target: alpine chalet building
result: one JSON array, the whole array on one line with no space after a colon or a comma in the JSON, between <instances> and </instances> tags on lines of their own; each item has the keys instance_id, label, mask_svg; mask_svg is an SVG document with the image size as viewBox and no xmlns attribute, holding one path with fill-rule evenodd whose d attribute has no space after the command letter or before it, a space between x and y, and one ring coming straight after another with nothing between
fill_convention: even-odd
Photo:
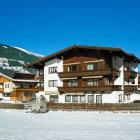
<instances>
[{"instance_id":1,"label":"alpine chalet building","mask_svg":"<svg viewBox=\"0 0 140 140\"><path fill-rule=\"evenodd\" d=\"M40 85L39 80L40 78L36 75L30 73L16 72L12 70L6 69L2 71L2 69L1 68L0 77L0 100L7 101L26 101L30 100L34 97L35 93L42 90L41 86Z\"/></svg>"},{"instance_id":2,"label":"alpine chalet building","mask_svg":"<svg viewBox=\"0 0 140 140\"><path fill-rule=\"evenodd\" d=\"M65 49L50 55L28 65L28 67L32 67L37 69L44 74L43 81L44 79L44 91L37 94L38 95L44 95L48 102L71 103L128 103L140 100L140 92L138 86L138 66L140 59L134 55L127 53L119 48L114 48L91 46L77 46L77 45Z\"/></svg>"}]
</instances>

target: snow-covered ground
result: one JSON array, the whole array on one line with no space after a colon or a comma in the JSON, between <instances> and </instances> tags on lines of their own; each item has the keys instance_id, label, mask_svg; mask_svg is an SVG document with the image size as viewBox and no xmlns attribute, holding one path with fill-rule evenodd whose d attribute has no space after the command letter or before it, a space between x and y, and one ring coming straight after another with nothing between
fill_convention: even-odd
<instances>
[{"instance_id":1,"label":"snow-covered ground","mask_svg":"<svg viewBox=\"0 0 140 140\"><path fill-rule=\"evenodd\" d=\"M25 113L25 111L11 110L0 110L0 140L66 140L121 140L140 140L140 114L138 113L116 113L106 112L102 113L96 112L64 112L58 111L55 112L51 111L45 114L39 114Z\"/></svg>"}]
</instances>

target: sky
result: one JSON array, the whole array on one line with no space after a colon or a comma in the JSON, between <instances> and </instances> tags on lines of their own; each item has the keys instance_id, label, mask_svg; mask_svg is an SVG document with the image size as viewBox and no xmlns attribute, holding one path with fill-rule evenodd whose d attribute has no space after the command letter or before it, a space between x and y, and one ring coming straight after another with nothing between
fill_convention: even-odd
<instances>
[{"instance_id":1,"label":"sky","mask_svg":"<svg viewBox=\"0 0 140 140\"><path fill-rule=\"evenodd\" d=\"M140 0L0 0L0 43L23 48L40 54L47 55L53 53L57 51L73 45L81 45L104 46L121 48L130 53L132 53L140 57Z\"/></svg>"}]
</instances>

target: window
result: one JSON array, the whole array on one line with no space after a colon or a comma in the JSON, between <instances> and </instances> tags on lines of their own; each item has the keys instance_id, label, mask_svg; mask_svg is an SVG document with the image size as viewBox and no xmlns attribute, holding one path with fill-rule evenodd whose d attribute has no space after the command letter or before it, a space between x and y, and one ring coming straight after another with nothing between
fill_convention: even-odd
<instances>
[{"instance_id":1,"label":"window","mask_svg":"<svg viewBox=\"0 0 140 140\"><path fill-rule=\"evenodd\" d=\"M122 95L119 95L119 102L122 102Z\"/></svg>"},{"instance_id":2,"label":"window","mask_svg":"<svg viewBox=\"0 0 140 140\"><path fill-rule=\"evenodd\" d=\"M77 72L78 70L78 65L72 65L68 66L68 72Z\"/></svg>"},{"instance_id":3,"label":"window","mask_svg":"<svg viewBox=\"0 0 140 140\"><path fill-rule=\"evenodd\" d=\"M76 95L72 96L72 102L78 102L78 97L79 96Z\"/></svg>"},{"instance_id":4,"label":"window","mask_svg":"<svg viewBox=\"0 0 140 140\"><path fill-rule=\"evenodd\" d=\"M3 84L0 84L0 88L3 88Z\"/></svg>"},{"instance_id":5,"label":"window","mask_svg":"<svg viewBox=\"0 0 140 140\"><path fill-rule=\"evenodd\" d=\"M130 94L125 95L127 96L127 100L130 100Z\"/></svg>"},{"instance_id":6,"label":"window","mask_svg":"<svg viewBox=\"0 0 140 140\"><path fill-rule=\"evenodd\" d=\"M94 103L94 95L88 95L88 102L90 103Z\"/></svg>"},{"instance_id":7,"label":"window","mask_svg":"<svg viewBox=\"0 0 140 140\"><path fill-rule=\"evenodd\" d=\"M44 75L44 70L42 69L38 71L39 76L40 75Z\"/></svg>"},{"instance_id":8,"label":"window","mask_svg":"<svg viewBox=\"0 0 140 140\"><path fill-rule=\"evenodd\" d=\"M104 84L107 85L112 85L113 84L111 79L105 78L104 79Z\"/></svg>"},{"instance_id":9,"label":"window","mask_svg":"<svg viewBox=\"0 0 140 140\"><path fill-rule=\"evenodd\" d=\"M100 95L96 95L96 103L101 104L102 102L102 96Z\"/></svg>"},{"instance_id":10,"label":"window","mask_svg":"<svg viewBox=\"0 0 140 140\"><path fill-rule=\"evenodd\" d=\"M10 88L10 84L9 83L5 83L5 88Z\"/></svg>"},{"instance_id":11,"label":"window","mask_svg":"<svg viewBox=\"0 0 140 140\"><path fill-rule=\"evenodd\" d=\"M58 95L50 95L50 102L58 102Z\"/></svg>"},{"instance_id":12,"label":"window","mask_svg":"<svg viewBox=\"0 0 140 140\"><path fill-rule=\"evenodd\" d=\"M86 96L80 96L80 102L85 103L86 101Z\"/></svg>"},{"instance_id":13,"label":"window","mask_svg":"<svg viewBox=\"0 0 140 140\"><path fill-rule=\"evenodd\" d=\"M24 95L26 97L32 97L34 95L31 93L25 92Z\"/></svg>"},{"instance_id":14,"label":"window","mask_svg":"<svg viewBox=\"0 0 140 140\"><path fill-rule=\"evenodd\" d=\"M94 70L94 64L87 64L87 69L88 71L93 70Z\"/></svg>"},{"instance_id":15,"label":"window","mask_svg":"<svg viewBox=\"0 0 140 140\"><path fill-rule=\"evenodd\" d=\"M6 97L10 97L10 93L4 93L3 96Z\"/></svg>"},{"instance_id":16,"label":"window","mask_svg":"<svg viewBox=\"0 0 140 140\"><path fill-rule=\"evenodd\" d=\"M88 79L87 81L87 85L90 86L98 86L98 80L96 79Z\"/></svg>"},{"instance_id":17,"label":"window","mask_svg":"<svg viewBox=\"0 0 140 140\"><path fill-rule=\"evenodd\" d=\"M74 87L78 86L78 84L77 80L69 80L68 83L69 88L70 87Z\"/></svg>"},{"instance_id":18,"label":"window","mask_svg":"<svg viewBox=\"0 0 140 140\"><path fill-rule=\"evenodd\" d=\"M131 67L131 71L134 71L135 73L135 67Z\"/></svg>"},{"instance_id":19,"label":"window","mask_svg":"<svg viewBox=\"0 0 140 140\"><path fill-rule=\"evenodd\" d=\"M57 87L57 80L49 80L48 85L50 87Z\"/></svg>"},{"instance_id":20,"label":"window","mask_svg":"<svg viewBox=\"0 0 140 140\"><path fill-rule=\"evenodd\" d=\"M48 72L49 74L56 73L57 73L57 67L49 67Z\"/></svg>"},{"instance_id":21,"label":"window","mask_svg":"<svg viewBox=\"0 0 140 140\"><path fill-rule=\"evenodd\" d=\"M70 95L66 95L65 98L65 102L71 102L71 96Z\"/></svg>"}]
</instances>

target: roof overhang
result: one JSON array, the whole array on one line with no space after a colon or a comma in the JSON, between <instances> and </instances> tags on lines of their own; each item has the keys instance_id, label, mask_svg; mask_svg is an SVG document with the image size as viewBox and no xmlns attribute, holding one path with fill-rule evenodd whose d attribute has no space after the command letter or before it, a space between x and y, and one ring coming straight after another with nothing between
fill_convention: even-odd
<instances>
[{"instance_id":1,"label":"roof overhang","mask_svg":"<svg viewBox=\"0 0 140 140\"><path fill-rule=\"evenodd\" d=\"M96 46L87 46L75 45L73 46L72 46L57 52L47 56L38 60L33 62L34 63L27 64L26 67L30 67L38 69L42 69L44 66L46 61L47 62L55 58L59 58L64 57L62 56L68 52L68 51L73 50L75 50L78 54L78 50L83 49L94 50L99 51L103 51L111 53L115 53L120 56L123 56L127 58L132 59L132 60L137 62L140 63L140 59L134 55L132 54L130 54L126 52L119 48L106 47Z\"/></svg>"},{"instance_id":2,"label":"roof overhang","mask_svg":"<svg viewBox=\"0 0 140 140\"><path fill-rule=\"evenodd\" d=\"M2 76L12 81L17 82L30 82L34 83L35 81L35 83L40 81L38 80L33 80L21 79L14 79L8 76L1 73L0 72L0 76Z\"/></svg>"}]
</instances>

